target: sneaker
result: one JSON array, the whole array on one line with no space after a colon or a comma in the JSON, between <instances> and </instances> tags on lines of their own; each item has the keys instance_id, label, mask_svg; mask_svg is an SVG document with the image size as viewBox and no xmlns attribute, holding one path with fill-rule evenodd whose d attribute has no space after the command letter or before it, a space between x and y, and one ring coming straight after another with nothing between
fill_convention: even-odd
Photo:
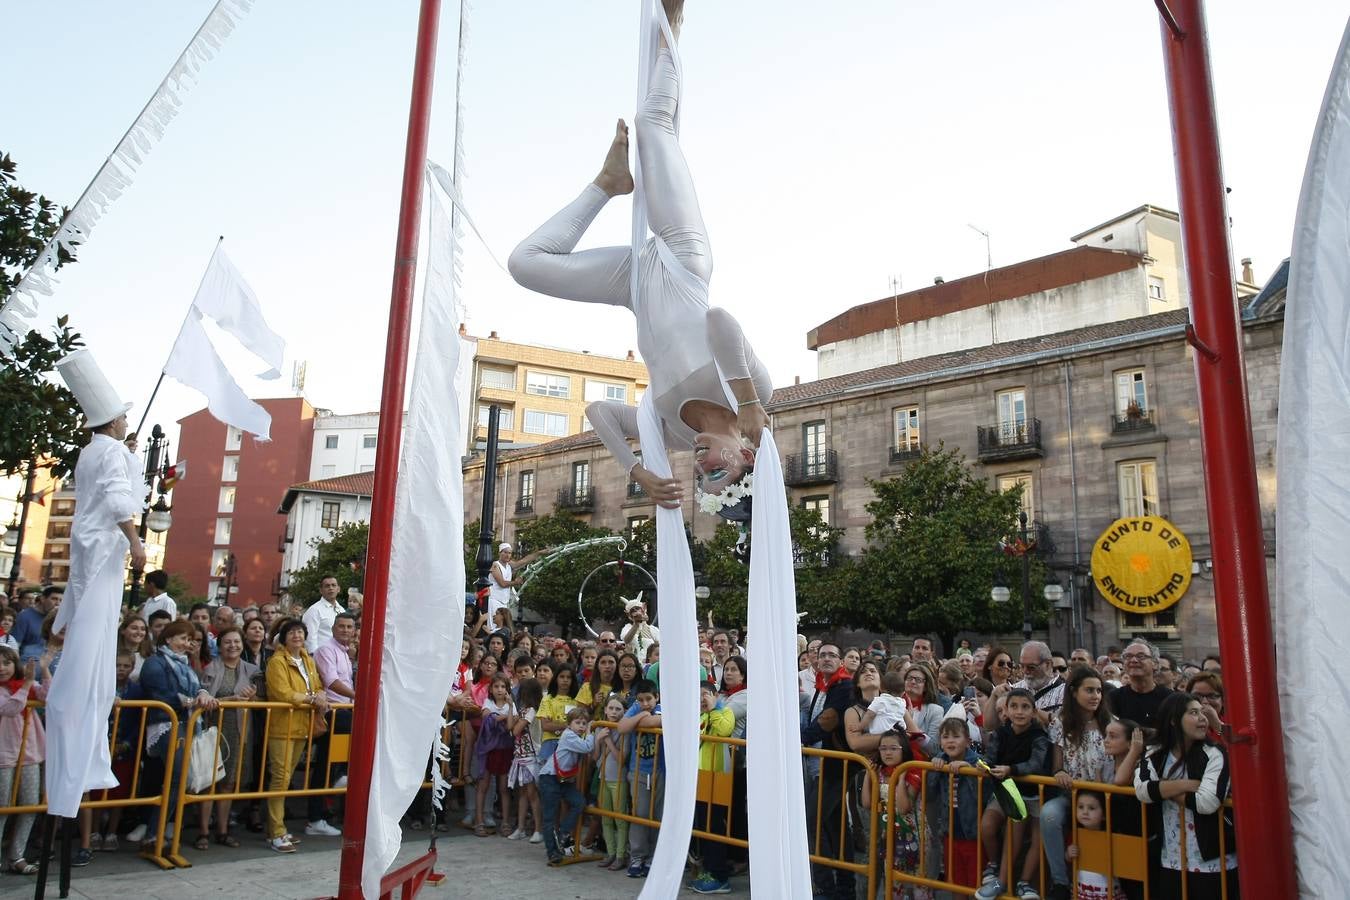
<instances>
[{"instance_id":1,"label":"sneaker","mask_svg":"<svg viewBox=\"0 0 1350 900\"><path fill-rule=\"evenodd\" d=\"M341 836L342 832L339 829L332 826L325 820L318 820L313 822L309 822L305 828L305 834L310 835L331 836Z\"/></svg>"},{"instance_id":2,"label":"sneaker","mask_svg":"<svg viewBox=\"0 0 1350 900\"><path fill-rule=\"evenodd\" d=\"M634 856L631 859L626 873L628 877L633 878L644 877L644 871L643 861L641 857Z\"/></svg>"},{"instance_id":3,"label":"sneaker","mask_svg":"<svg viewBox=\"0 0 1350 900\"><path fill-rule=\"evenodd\" d=\"M119 848L119 840L116 834L104 834L102 845L102 850L108 852L117 851Z\"/></svg>"},{"instance_id":4,"label":"sneaker","mask_svg":"<svg viewBox=\"0 0 1350 900\"><path fill-rule=\"evenodd\" d=\"M275 838L269 840L268 845L271 850L281 853L291 853L296 852L293 844L284 836Z\"/></svg>"},{"instance_id":5,"label":"sneaker","mask_svg":"<svg viewBox=\"0 0 1350 900\"><path fill-rule=\"evenodd\" d=\"M529 840L529 844L543 844L544 838L541 832L535 831Z\"/></svg>"},{"instance_id":6,"label":"sneaker","mask_svg":"<svg viewBox=\"0 0 1350 900\"><path fill-rule=\"evenodd\" d=\"M90 851L99 851L103 850L103 834L95 832L91 834L90 841Z\"/></svg>"},{"instance_id":7,"label":"sneaker","mask_svg":"<svg viewBox=\"0 0 1350 900\"><path fill-rule=\"evenodd\" d=\"M551 867L557 867L563 864L564 857L558 853L553 853L548 856L547 865Z\"/></svg>"},{"instance_id":8,"label":"sneaker","mask_svg":"<svg viewBox=\"0 0 1350 900\"><path fill-rule=\"evenodd\" d=\"M529 836L524 830L518 829L508 835L508 839L513 840L518 840L527 839Z\"/></svg>"},{"instance_id":9,"label":"sneaker","mask_svg":"<svg viewBox=\"0 0 1350 900\"><path fill-rule=\"evenodd\" d=\"M974 895L975 900L995 900L1004 892L1004 886L997 874L997 870L986 869L981 886Z\"/></svg>"},{"instance_id":10,"label":"sneaker","mask_svg":"<svg viewBox=\"0 0 1350 900\"><path fill-rule=\"evenodd\" d=\"M696 894L726 894L731 892L729 881L716 879L709 874L705 873L687 887Z\"/></svg>"},{"instance_id":11,"label":"sneaker","mask_svg":"<svg viewBox=\"0 0 1350 900\"><path fill-rule=\"evenodd\" d=\"M651 868L649 864L644 863L642 867L640 872L639 877L646 878L648 877Z\"/></svg>"},{"instance_id":12,"label":"sneaker","mask_svg":"<svg viewBox=\"0 0 1350 900\"><path fill-rule=\"evenodd\" d=\"M1023 881L1019 881L1015 886L1014 896L1022 900L1041 900L1039 893L1030 883Z\"/></svg>"},{"instance_id":13,"label":"sneaker","mask_svg":"<svg viewBox=\"0 0 1350 900\"><path fill-rule=\"evenodd\" d=\"M144 822L135 826L127 835L128 841L134 844L139 844L146 839L148 831L148 827Z\"/></svg>"},{"instance_id":14,"label":"sneaker","mask_svg":"<svg viewBox=\"0 0 1350 900\"><path fill-rule=\"evenodd\" d=\"M93 860L93 852L87 848L79 848L74 852L71 864L76 867L81 867L89 865Z\"/></svg>"},{"instance_id":15,"label":"sneaker","mask_svg":"<svg viewBox=\"0 0 1350 900\"><path fill-rule=\"evenodd\" d=\"M490 829L494 829L499 825L494 818L490 816L485 816L483 823L485 827Z\"/></svg>"},{"instance_id":16,"label":"sneaker","mask_svg":"<svg viewBox=\"0 0 1350 900\"><path fill-rule=\"evenodd\" d=\"M348 779L347 775L344 774L335 781L332 786L334 788L343 788L347 787Z\"/></svg>"}]
</instances>

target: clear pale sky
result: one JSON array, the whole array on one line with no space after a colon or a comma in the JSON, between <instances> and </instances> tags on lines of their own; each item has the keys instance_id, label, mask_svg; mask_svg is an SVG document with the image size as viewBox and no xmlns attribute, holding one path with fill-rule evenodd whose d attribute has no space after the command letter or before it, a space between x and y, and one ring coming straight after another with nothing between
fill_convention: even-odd
<instances>
[{"instance_id":1,"label":"clear pale sky","mask_svg":"<svg viewBox=\"0 0 1350 900\"><path fill-rule=\"evenodd\" d=\"M890 294L892 277L906 290L983 270L986 245L969 224L990 232L995 266L1067 248L1068 236L1145 202L1177 208L1157 12L1151 2L849 0L844 3L689 0L682 50L686 74L683 143L693 171L716 258L711 300L736 314L779 385L815 377L805 332L849 307ZM259 364L225 345L225 355L252 397L287 395L291 360L308 360L307 395L316 405L350 413L378 407L417 6L415 0L381 3L257 0L123 197L113 206L41 312L43 325L68 312L138 419L219 234L289 347L282 382L254 381ZM468 206L499 258L594 176L618 115L631 118L635 92L637 5L632 0L480 0L471 12L464 94ZM74 202L212 5L211 0L144 0L136 3L12 0L0 12L0 83L6 84L0 146L17 160L21 183L66 204ZM1286 254L1310 136L1345 20L1344 5L1326 0L1224 0L1207 4L1235 257L1252 256L1261 282ZM621 356L636 345L629 313L537 297L515 286L470 237L463 293L471 332ZM447 0L442 23L431 156L448 167L452 156L458 2ZM198 394L167 381L151 418L166 425L203 405ZM616 201L582 246L627 243L629 206Z\"/></svg>"}]
</instances>

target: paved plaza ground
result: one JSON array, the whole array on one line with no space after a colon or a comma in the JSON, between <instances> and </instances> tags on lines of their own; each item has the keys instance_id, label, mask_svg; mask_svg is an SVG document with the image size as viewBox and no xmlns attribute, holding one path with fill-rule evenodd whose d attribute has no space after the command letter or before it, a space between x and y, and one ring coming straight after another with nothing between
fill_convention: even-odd
<instances>
[{"instance_id":1,"label":"paved plaza ground","mask_svg":"<svg viewBox=\"0 0 1350 900\"><path fill-rule=\"evenodd\" d=\"M332 895L336 891L341 839L305 836L296 854L273 854L255 835L241 833L242 848L232 849L214 845L206 852L185 845L183 853L193 864L191 868L162 871L129 850L96 854L92 865L74 870L70 897L82 900L202 900L206 898L236 898L240 900L305 900ZM545 864L542 846L495 838L479 838L459 828L438 837L439 870L448 876L440 887L425 887L419 896L431 900L587 900L631 900L639 894L642 882L587 862L551 870ZM0 877L0 898L32 897L34 878L6 874ZM427 832L407 832L399 863L409 861L426 850ZM749 896L748 878L733 879L735 894ZM53 864L46 898L58 897L56 871ZM681 896L697 896L686 890Z\"/></svg>"}]
</instances>

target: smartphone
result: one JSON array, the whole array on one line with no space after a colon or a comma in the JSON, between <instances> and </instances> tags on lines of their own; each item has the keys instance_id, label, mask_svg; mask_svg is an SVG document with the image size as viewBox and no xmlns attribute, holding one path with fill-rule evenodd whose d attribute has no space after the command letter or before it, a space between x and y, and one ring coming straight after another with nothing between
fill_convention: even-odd
<instances>
[{"instance_id":1,"label":"smartphone","mask_svg":"<svg viewBox=\"0 0 1350 900\"><path fill-rule=\"evenodd\" d=\"M967 686L963 692L963 699L976 699L976 689L972 686Z\"/></svg>"}]
</instances>

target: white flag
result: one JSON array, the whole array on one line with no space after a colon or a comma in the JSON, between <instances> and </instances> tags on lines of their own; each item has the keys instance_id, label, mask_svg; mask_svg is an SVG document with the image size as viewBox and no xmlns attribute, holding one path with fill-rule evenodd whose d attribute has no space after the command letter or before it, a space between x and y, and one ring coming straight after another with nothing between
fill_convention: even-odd
<instances>
[{"instance_id":1,"label":"white flag","mask_svg":"<svg viewBox=\"0 0 1350 900\"><path fill-rule=\"evenodd\" d=\"M266 323L256 297L218 243L197 293L181 328L163 372L206 396L208 409L216 419L266 440L270 438L270 413L248 398L231 375L216 351L203 325L203 316L210 317L224 330L236 337L245 348L266 362L269 368L258 377L278 378L284 354L284 341Z\"/></svg>"},{"instance_id":2,"label":"white flag","mask_svg":"<svg viewBox=\"0 0 1350 900\"><path fill-rule=\"evenodd\" d=\"M363 895L370 900L379 897L380 880L398 854L402 835L399 823L421 785L442 724L444 706L458 665L463 629L465 570L461 544L463 531L462 437L459 374L460 341L454 299L454 233L434 190L429 190L431 218L429 259L424 283L423 308L398 481L386 605L375 756L371 776L362 876Z\"/></svg>"},{"instance_id":3,"label":"white flag","mask_svg":"<svg viewBox=\"0 0 1350 900\"><path fill-rule=\"evenodd\" d=\"M1350 651L1350 635L1343 624L1345 584L1350 583L1350 559L1343 546L1350 527L1350 393L1350 255L1350 29L1346 28L1314 134L1297 213L1287 289L1279 396L1277 480L1278 485L1276 643L1290 804L1301 896L1340 897L1350 879L1350 833L1329 825L1342 819L1350 799L1341 755L1335 751L1343 735L1344 711L1350 704L1350 685L1342 662Z\"/></svg>"}]
</instances>

